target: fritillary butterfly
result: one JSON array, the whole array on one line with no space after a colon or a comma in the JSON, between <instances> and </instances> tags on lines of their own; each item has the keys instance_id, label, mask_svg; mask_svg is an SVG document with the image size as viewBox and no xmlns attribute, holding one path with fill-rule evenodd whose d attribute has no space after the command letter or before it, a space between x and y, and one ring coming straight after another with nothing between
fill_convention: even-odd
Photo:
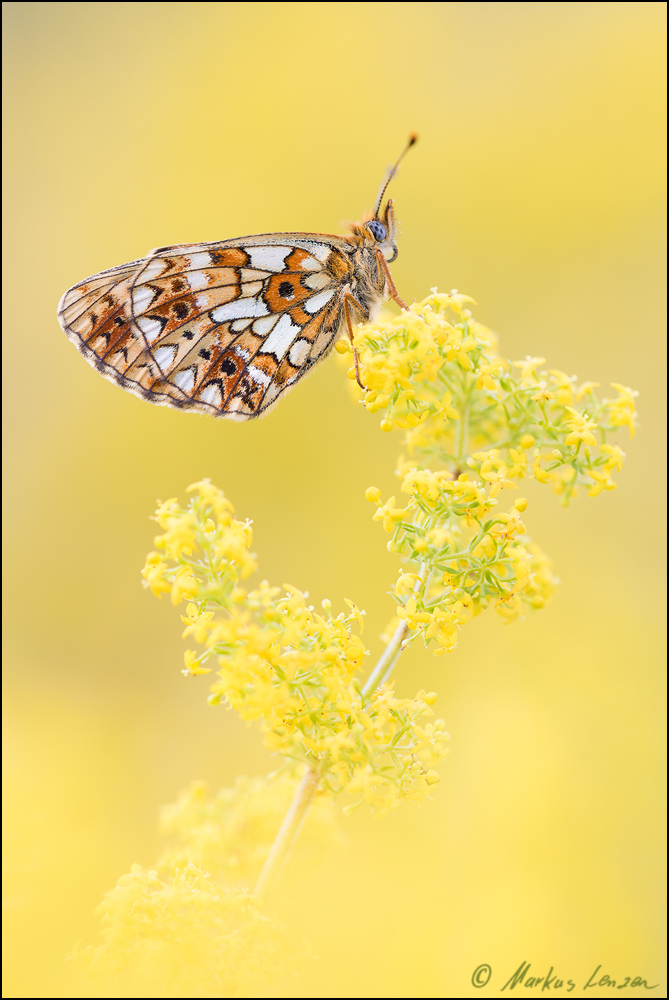
<instances>
[{"instance_id":1,"label":"fritillary butterfly","mask_svg":"<svg viewBox=\"0 0 669 1000\"><path fill-rule=\"evenodd\" d=\"M251 236L211 243L185 244L155 249L144 258L100 272L67 290L58 307L59 324L86 360L105 377L138 396L153 403L239 420L261 416L319 361L327 355L343 330L353 339L352 319L367 321L376 315L384 299L391 297L406 309L393 283L388 265L397 257L396 230L392 199L381 210L384 194L404 154L417 139L414 135L382 184L372 217L352 224L349 237L303 233L281 233ZM358 358L353 352L358 380Z\"/></svg>"}]
</instances>

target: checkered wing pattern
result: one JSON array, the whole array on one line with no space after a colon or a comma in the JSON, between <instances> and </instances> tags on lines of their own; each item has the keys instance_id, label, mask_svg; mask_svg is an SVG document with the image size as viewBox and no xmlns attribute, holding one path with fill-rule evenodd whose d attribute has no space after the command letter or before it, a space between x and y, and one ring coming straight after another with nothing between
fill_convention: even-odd
<instances>
[{"instance_id":1,"label":"checkered wing pattern","mask_svg":"<svg viewBox=\"0 0 669 1000\"><path fill-rule=\"evenodd\" d=\"M342 237L302 234L275 234L231 241L160 248L143 259L105 271L73 286L62 298L58 312L60 324L82 354L102 375L152 403L240 420L262 415L330 350L342 326L344 294L355 284L350 242Z\"/></svg>"}]
</instances>

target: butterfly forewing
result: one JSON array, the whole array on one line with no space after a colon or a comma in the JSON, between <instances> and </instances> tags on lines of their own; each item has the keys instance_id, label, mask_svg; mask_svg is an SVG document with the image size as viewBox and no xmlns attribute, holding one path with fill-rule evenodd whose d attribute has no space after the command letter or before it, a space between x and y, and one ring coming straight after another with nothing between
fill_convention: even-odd
<instances>
[{"instance_id":1,"label":"butterfly forewing","mask_svg":"<svg viewBox=\"0 0 669 1000\"><path fill-rule=\"evenodd\" d=\"M323 356L335 340L342 322L343 292L352 274L349 242L341 237L277 234L231 241L160 248L146 258L101 273L73 287L64 295L59 308L59 322L84 356L106 377L151 402L240 419L261 415Z\"/></svg>"}]
</instances>

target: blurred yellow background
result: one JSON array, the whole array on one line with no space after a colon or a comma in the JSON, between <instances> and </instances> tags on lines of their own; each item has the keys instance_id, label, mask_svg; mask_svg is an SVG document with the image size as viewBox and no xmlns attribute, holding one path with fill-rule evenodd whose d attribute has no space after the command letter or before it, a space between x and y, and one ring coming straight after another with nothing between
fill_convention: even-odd
<instances>
[{"instance_id":1,"label":"blurred yellow background","mask_svg":"<svg viewBox=\"0 0 669 1000\"><path fill-rule=\"evenodd\" d=\"M252 517L262 574L340 603L345 596L367 609L367 629L374 640L387 621L397 566L363 493L371 483L392 494L398 438L379 432L378 419L351 405L340 365L328 360L262 421L237 424L150 406L101 379L65 340L54 315L61 292L79 279L163 245L285 230L335 232L373 203L379 181L413 129L421 136L393 185L402 231L393 277L405 300L456 287L477 299L475 316L498 331L505 356L537 355L581 378L638 387L641 425L615 492L564 509L529 483L528 531L552 555L562 585L549 609L508 629L489 614L464 629L457 652L440 659L414 648L397 669L399 693L435 688L453 746L432 801L380 821L360 813L342 822L349 840L314 871L289 864L273 904L290 927L307 936L320 959L295 987L269 995L426 997L494 995L523 960L579 983L572 996L609 996L611 989L581 989L596 966L616 980L639 974L663 996L662 743L664 382L663 367L663 97L665 3L5 3L5 217L6 997L81 995L65 957L76 939L94 938L96 904L134 861L151 866L161 851L158 809L197 777L217 787L273 768L256 732L205 701L207 681L182 679L181 625L174 608L139 589L139 571L153 542L153 506L206 475L227 492L240 515ZM470 975L484 961L494 969L490 986L476 990Z\"/></svg>"}]
</instances>

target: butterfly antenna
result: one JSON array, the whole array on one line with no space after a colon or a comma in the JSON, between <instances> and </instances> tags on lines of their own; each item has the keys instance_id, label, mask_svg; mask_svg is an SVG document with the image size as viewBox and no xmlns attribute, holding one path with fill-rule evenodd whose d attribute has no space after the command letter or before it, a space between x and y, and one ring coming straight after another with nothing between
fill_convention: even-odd
<instances>
[{"instance_id":1,"label":"butterfly antenna","mask_svg":"<svg viewBox=\"0 0 669 1000\"><path fill-rule=\"evenodd\" d=\"M412 133L409 137L408 143L400 155L395 164L389 171L381 186L376 202L374 212L374 217L378 219L378 214L380 209L383 197L390 182L396 173L401 161L408 151L416 142L418 138L416 133Z\"/></svg>"}]
</instances>

